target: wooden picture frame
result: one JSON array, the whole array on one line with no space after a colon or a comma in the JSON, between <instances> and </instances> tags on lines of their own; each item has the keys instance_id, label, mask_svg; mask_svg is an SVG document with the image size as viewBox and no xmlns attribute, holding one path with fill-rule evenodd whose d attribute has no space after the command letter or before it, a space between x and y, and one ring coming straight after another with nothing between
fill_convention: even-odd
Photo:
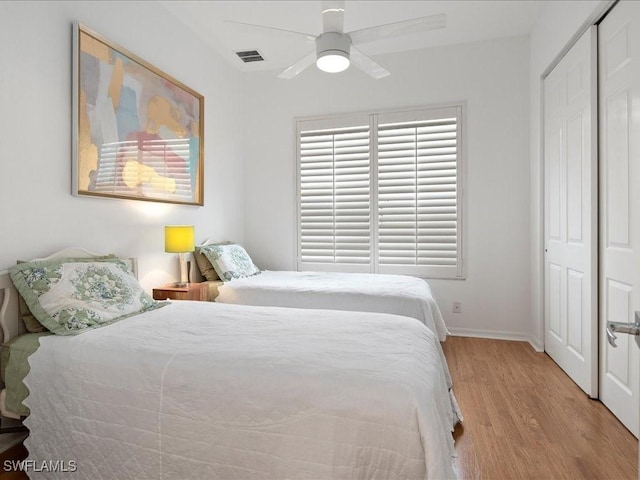
<instances>
[{"instance_id":1,"label":"wooden picture frame","mask_svg":"<svg viewBox=\"0 0 640 480\"><path fill-rule=\"evenodd\" d=\"M203 206L204 133L204 97L192 89L128 51L75 21L73 28L73 160L72 172L73 194Z\"/></svg>"}]
</instances>

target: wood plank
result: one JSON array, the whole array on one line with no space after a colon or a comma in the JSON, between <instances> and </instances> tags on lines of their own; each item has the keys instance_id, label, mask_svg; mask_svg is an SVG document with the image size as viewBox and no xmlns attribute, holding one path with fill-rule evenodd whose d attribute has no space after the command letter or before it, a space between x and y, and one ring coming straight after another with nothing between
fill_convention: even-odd
<instances>
[{"instance_id":1,"label":"wood plank","mask_svg":"<svg viewBox=\"0 0 640 480\"><path fill-rule=\"evenodd\" d=\"M590 400L578 386L544 353L535 352L529 343L449 336L443 346L454 383L453 389L464 415L464 423L455 430L458 475L460 479L538 479L545 478L584 479L593 478L638 479L638 441L611 413L603 404L596 400Z\"/></svg>"}]
</instances>

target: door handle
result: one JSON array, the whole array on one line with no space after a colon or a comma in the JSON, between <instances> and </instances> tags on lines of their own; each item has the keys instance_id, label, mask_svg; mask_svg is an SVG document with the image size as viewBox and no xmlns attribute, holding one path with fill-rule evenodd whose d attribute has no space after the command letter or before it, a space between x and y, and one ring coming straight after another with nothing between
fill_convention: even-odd
<instances>
[{"instance_id":1,"label":"door handle","mask_svg":"<svg viewBox=\"0 0 640 480\"><path fill-rule=\"evenodd\" d=\"M614 332L627 334L636 336L640 336L640 312L635 312L635 322L633 323L614 322L610 321L607 322L606 332L608 341L611 346L616 347L616 342L617 336ZM635 339L638 341L638 338Z\"/></svg>"}]
</instances>

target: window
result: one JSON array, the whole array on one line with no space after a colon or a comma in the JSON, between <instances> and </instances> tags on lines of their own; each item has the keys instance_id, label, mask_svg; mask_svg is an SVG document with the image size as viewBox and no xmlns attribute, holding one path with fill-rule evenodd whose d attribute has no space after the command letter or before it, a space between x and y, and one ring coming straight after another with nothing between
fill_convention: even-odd
<instances>
[{"instance_id":1,"label":"window","mask_svg":"<svg viewBox=\"0 0 640 480\"><path fill-rule=\"evenodd\" d=\"M378 113L319 119L301 119L297 121L298 159L298 269L409 274L426 277L463 278L461 209L462 105L452 107Z\"/></svg>"}]
</instances>

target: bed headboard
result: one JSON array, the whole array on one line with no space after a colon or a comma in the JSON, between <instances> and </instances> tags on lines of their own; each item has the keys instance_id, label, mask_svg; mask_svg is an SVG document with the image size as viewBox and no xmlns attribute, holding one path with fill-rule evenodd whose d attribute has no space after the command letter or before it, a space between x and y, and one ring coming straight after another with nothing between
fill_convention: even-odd
<instances>
[{"instance_id":1,"label":"bed headboard","mask_svg":"<svg viewBox=\"0 0 640 480\"><path fill-rule=\"evenodd\" d=\"M204 246L212 244L217 244L232 243L234 242L228 241L222 241L214 239L209 238L197 246Z\"/></svg>"},{"instance_id":2,"label":"bed headboard","mask_svg":"<svg viewBox=\"0 0 640 480\"><path fill-rule=\"evenodd\" d=\"M18 294L9 276L8 271L2 271L0 274L0 290L1 294L0 315L0 324L2 335L1 342L4 343L26 331L22 321L20 320ZM47 257L31 259L34 260L46 260L58 258L87 258L100 256L104 255L90 252L84 249L76 247L72 247L61 250ZM137 260L134 258L122 258L128 263L137 279L138 274L137 269Z\"/></svg>"},{"instance_id":3,"label":"bed headboard","mask_svg":"<svg viewBox=\"0 0 640 480\"><path fill-rule=\"evenodd\" d=\"M25 331L24 323L19 319L18 304L18 295L9 276L7 270L0 273L0 290L2 297L2 302L0 305L0 324L2 332L2 342L5 342Z\"/></svg>"}]
</instances>

